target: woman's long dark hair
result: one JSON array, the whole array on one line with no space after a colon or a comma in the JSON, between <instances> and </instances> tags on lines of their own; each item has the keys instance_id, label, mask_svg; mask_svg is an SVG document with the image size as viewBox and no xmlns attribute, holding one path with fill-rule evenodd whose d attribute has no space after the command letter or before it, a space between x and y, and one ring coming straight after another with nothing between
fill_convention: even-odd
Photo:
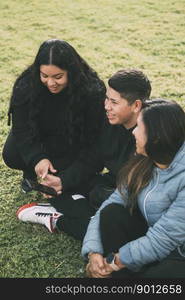
<instances>
[{"instance_id":1,"label":"woman's long dark hair","mask_svg":"<svg viewBox=\"0 0 185 300\"><path fill-rule=\"evenodd\" d=\"M146 156L136 154L128 163L120 172L118 179L118 188L121 194L122 194L124 190L123 187L127 187L128 195L128 205L132 212L136 204L138 194L149 182L153 175L153 170L156 163L167 165L169 165L185 140L185 113L179 104L174 101L169 101L161 99L156 99L152 101L148 101L145 108L142 109L141 113L147 136L147 142L145 146Z\"/></svg>"},{"instance_id":2,"label":"woman's long dark hair","mask_svg":"<svg viewBox=\"0 0 185 300\"><path fill-rule=\"evenodd\" d=\"M64 129L68 136L70 141L74 138L75 132L79 131L79 136L83 137L84 134L83 129L84 121L82 112L86 105L85 97L88 97L89 93L93 93L95 98L97 93L102 99L102 103L100 103L100 110L94 114L94 127L89 134L93 140L93 132L95 136L99 128L99 125L96 121L96 116L98 121L98 119L101 112L105 93L105 86L102 80L100 80L97 74L77 52L72 46L65 41L56 39L51 39L42 43L32 65L25 70L17 79L14 85L8 114L9 116L9 124L13 105L17 105L20 103L15 101L14 96L15 90L21 85L21 91L30 102L30 127L32 128L33 136L36 135L37 127L37 119L42 105L41 100L41 96L46 88L40 80L40 65L54 65L68 72L68 101L65 124L66 128ZM92 112L93 110L93 102L92 104ZM97 101L101 102L99 98Z\"/></svg>"}]
</instances>

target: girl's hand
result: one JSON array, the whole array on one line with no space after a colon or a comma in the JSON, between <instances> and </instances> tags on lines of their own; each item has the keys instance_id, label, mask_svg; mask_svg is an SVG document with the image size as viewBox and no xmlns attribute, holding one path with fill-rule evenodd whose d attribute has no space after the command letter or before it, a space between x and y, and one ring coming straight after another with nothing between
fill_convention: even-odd
<instances>
[{"instance_id":1,"label":"girl's hand","mask_svg":"<svg viewBox=\"0 0 185 300\"><path fill-rule=\"evenodd\" d=\"M58 195L62 193L62 183L60 178L54 175L50 174L49 174L47 175L46 175L42 183L43 184L47 186L51 187L55 189ZM53 196L45 195L43 196L46 198L50 198Z\"/></svg>"},{"instance_id":2,"label":"girl's hand","mask_svg":"<svg viewBox=\"0 0 185 300\"><path fill-rule=\"evenodd\" d=\"M111 272L106 270L106 269L103 256L101 254L97 253L91 253L89 257L89 262L86 267L87 276L89 277L96 278L105 278L110 277Z\"/></svg>"},{"instance_id":3,"label":"girl's hand","mask_svg":"<svg viewBox=\"0 0 185 300\"><path fill-rule=\"evenodd\" d=\"M116 270L117 271L122 269L126 267L125 265L121 263L119 256L119 253L116 253L115 256L114 264L116 265L116 269L118 268L118 270ZM112 264L107 263L106 258L104 258L104 262L106 270L110 272L111 272L115 271L115 269L110 265Z\"/></svg>"},{"instance_id":4,"label":"girl's hand","mask_svg":"<svg viewBox=\"0 0 185 300\"><path fill-rule=\"evenodd\" d=\"M39 178L44 179L48 173L48 171L49 171L53 173L57 172L56 168L55 170L51 162L47 159L43 159L37 163L35 167L35 171L38 177L41 177Z\"/></svg>"}]
</instances>

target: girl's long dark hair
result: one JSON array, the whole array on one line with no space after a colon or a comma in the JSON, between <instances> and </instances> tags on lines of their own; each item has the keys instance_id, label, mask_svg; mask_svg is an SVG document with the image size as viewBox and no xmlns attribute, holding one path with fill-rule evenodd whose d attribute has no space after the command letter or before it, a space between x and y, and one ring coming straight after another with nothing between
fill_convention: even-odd
<instances>
[{"instance_id":1,"label":"girl's long dark hair","mask_svg":"<svg viewBox=\"0 0 185 300\"><path fill-rule=\"evenodd\" d=\"M145 146L146 156L135 154L125 166L121 170L118 177L118 188L121 194L125 193L123 187L127 187L128 195L128 205L132 212L136 205L138 193L149 183L153 175L153 170L156 163L167 165L169 165L185 140L185 113L179 104L174 101L169 101L161 99L156 99L150 102L149 100L145 108L142 109L141 113L147 136L147 142Z\"/></svg>"},{"instance_id":2,"label":"girl's long dark hair","mask_svg":"<svg viewBox=\"0 0 185 300\"><path fill-rule=\"evenodd\" d=\"M36 136L37 130L37 121L39 113L41 110L42 105L41 101L43 93L46 88L42 83L40 79L40 65L54 65L62 69L67 70L68 74L68 103L66 113L65 127L64 130L68 137L70 142L72 141L76 132L78 132L82 139L84 138L84 120L82 112L87 104L85 100L88 98L89 94L94 95L95 99L97 94L101 99L95 100L100 102L99 106L100 108L94 115L94 127L90 129L91 131L89 134L93 140L93 133L95 137L99 128L99 122L96 122L96 116L99 120L99 115L102 111L103 103L105 92L105 86L102 80L101 81L97 74L77 52L72 46L65 41L56 39L52 39L46 41L41 45L32 65L27 68L17 79L14 85L8 114L9 116L9 125L10 123L10 116L12 112L13 105L19 105L21 101L15 101L18 99L14 99L15 90L21 87L21 92L30 103L30 116L29 121L31 129L32 129L33 137ZM94 109L93 102L91 106L92 112Z\"/></svg>"}]
</instances>

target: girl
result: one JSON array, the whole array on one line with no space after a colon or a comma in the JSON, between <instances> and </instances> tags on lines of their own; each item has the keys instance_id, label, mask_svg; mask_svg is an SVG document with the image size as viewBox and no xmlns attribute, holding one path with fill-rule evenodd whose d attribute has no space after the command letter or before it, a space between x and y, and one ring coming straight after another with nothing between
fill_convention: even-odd
<instances>
[{"instance_id":1,"label":"girl","mask_svg":"<svg viewBox=\"0 0 185 300\"><path fill-rule=\"evenodd\" d=\"M121 171L117 190L103 204L89 224L83 243L82 254L85 258L89 257L89 262L87 265L87 276L92 277L127 277L150 278L165 278L169 277L174 278L185 278L185 220L184 216L185 204L185 114L182 108L176 102L157 99L152 101L140 112L137 121L137 126L133 131L136 141L136 154L126 167Z\"/></svg>"},{"instance_id":2,"label":"girl","mask_svg":"<svg viewBox=\"0 0 185 300\"><path fill-rule=\"evenodd\" d=\"M22 188L25 192L29 191L29 186L27 186L25 179L35 180L41 177L43 180L48 173L58 174L56 172L65 170L71 166L78 159L80 155L84 155L85 149L94 142L97 137L99 129L102 124L104 113L105 85L95 72L76 51L71 45L64 41L56 39L52 39L44 42L41 46L32 65L25 70L17 79L14 85L8 114L10 123L10 118L12 115L12 128L5 144L3 151L3 158L6 164L11 168L23 171L23 177Z\"/></svg>"}]
</instances>

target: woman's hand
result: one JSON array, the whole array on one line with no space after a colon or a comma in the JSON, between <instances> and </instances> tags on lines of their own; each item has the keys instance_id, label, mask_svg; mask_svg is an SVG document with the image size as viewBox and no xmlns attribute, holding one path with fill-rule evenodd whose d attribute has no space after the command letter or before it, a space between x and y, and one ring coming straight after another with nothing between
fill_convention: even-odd
<instances>
[{"instance_id":1,"label":"woman's hand","mask_svg":"<svg viewBox=\"0 0 185 300\"><path fill-rule=\"evenodd\" d=\"M61 180L60 178L56 176L51 174L47 174L44 179L42 183L43 184L50 187L54 188L56 190L57 194L61 194L62 192L62 185ZM43 196L46 198L50 198L53 196L45 195Z\"/></svg>"},{"instance_id":2,"label":"woman's hand","mask_svg":"<svg viewBox=\"0 0 185 300\"><path fill-rule=\"evenodd\" d=\"M45 178L48 173L48 171L49 171L53 173L57 172L56 168L55 170L51 162L47 159L43 159L37 163L35 167L35 171L38 177L42 178L43 179Z\"/></svg>"},{"instance_id":3,"label":"woman's hand","mask_svg":"<svg viewBox=\"0 0 185 300\"><path fill-rule=\"evenodd\" d=\"M116 269L118 268L119 269L115 271L118 271L126 267L120 260L119 255L119 253L116 253L114 257L115 257L114 264L116 265ZM111 264L107 263L106 258L104 258L104 263L107 270L108 271L112 272L116 270L111 266Z\"/></svg>"},{"instance_id":4,"label":"woman's hand","mask_svg":"<svg viewBox=\"0 0 185 300\"><path fill-rule=\"evenodd\" d=\"M90 253L89 258L89 262L86 267L86 272L88 277L97 278L105 278L110 277L111 272L110 271L106 269L106 267L103 256L101 254L97 253Z\"/></svg>"}]
</instances>

